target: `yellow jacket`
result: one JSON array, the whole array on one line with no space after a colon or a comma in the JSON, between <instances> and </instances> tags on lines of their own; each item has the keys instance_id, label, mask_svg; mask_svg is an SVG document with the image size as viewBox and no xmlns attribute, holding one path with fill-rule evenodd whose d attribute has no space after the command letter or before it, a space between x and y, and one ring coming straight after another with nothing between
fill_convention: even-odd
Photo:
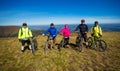
<instances>
[{"instance_id":1,"label":"yellow jacket","mask_svg":"<svg viewBox=\"0 0 120 71\"><path fill-rule=\"evenodd\" d=\"M23 27L19 29L18 35L18 39L22 39L31 38L32 37L32 33L30 29L27 27L25 28Z\"/></svg>"},{"instance_id":2,"label":"yellow jacket","mask_svg":"<svg viewBox=\"0 0 120 71\"><path fill-rule=\"evenodd\" d=\"M92 27L90 30L91 34L94 34L91 36L100 37L101 34L102 36L102 31L101 27L97 26L96 27Z\"/></svg>"}]
</instances>

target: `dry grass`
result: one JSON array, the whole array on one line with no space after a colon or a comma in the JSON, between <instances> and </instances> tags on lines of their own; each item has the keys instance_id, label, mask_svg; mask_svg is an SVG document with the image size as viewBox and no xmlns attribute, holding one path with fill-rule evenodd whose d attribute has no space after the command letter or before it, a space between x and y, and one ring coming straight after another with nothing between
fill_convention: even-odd
<instances>
[{"instance_id":1,"label":"dry grass","mask_svg":"<svg viewBox=\"0 0 120 71\"><path fill-rule=\"evenodd\" d=\"M38 42L39 50L37 51L35 56L32 55L29 50L26 50L25 53L21 54L20 51L20 43L19 43L17 38L0 38L0 71L120 71L120 36L119 38L120 32L105 32L103 35L103 39L106 40L107 44L108 44L108 48L106 52L98 52L94 50L84 48L82 52L78 52L78 51L74 49L75 47L71 45L70 44L69 48L63 48L61 52L58 52L56 44L56 48L52 50L48 50L47 55L44 55L43 48L45 44L47 37L40 36L36 37ZM70 43L75 44L75 42L76 34L72 34L72 35L70 39ZM59 44L59 43L62 38L63 37L59 35L58 34L56 43Z\"/></svg>"}]
</instances>

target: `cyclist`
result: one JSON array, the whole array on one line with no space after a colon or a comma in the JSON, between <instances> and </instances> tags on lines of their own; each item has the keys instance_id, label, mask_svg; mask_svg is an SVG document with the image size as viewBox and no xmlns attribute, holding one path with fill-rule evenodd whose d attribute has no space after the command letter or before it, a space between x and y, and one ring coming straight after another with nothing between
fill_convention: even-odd
<instances>
[{"instance_id":1,"label":"cyclist","mask_svg":"<svg viewBox=\"0 0 120 71\"><path fill-rule=\"evenodd\" d=\"M84 40L87 47L88 44L87 39L88 27L85 23L85 20L83 18L81 21L81 24L80 24L76 27L75 32L77 32L77 30L80 30L80 35L83 39L84 37Z\"/></svg>"},{"instance_id":2,"label":"cyclist","mask_svg":"<svg viewBox=\"0 0 120 71\"><path fill-rule=\"evenodd\" d=\"M66 41L65 45L62 47L67 47L65 46L69 44L69 40L70 34L71 33L69 28L67 23L66 25L65 23L65 27L61 29L60 34L64 36L64 40Z\"/></svg>"},{"instance_id":3,"label":"cyclist","mask_svg":"<svg viewBox=\"0 0 120 71\"><path fill-rule=\"evenodd\" d=\"M95 43L96 45L95 41L101 37L102 37L102 30L100 26L98 25L98 21L96 21L95 20L94 25L90 30L90 34L91 32L92 39L94 46L95 49L96 47L96 46Z\"/></svg>"},{"instance_id":4,"label":"cyclist","mask_svg":"<svg viewBox=\"0 0 120 71\"><path fill-rule=\"evenodd\" d=\"M98 21L96 21L95 20L94 25L90 30L91 34L91 36L96 37L98 38L102 36L102 30L100 26L98 25Z\"/></svg>"},{"instance_id":5,"label":"cyclist","mask_svg":"<svg viewBox=\"0 0 120 71\"><path fill-rule=\"evenodd\" d=\"M50 49L54 48L53 44L54 46L55 42L55 39L57 35L57 33L58 33L56 28L55 28L53 23L51 23L50 26L51 27L47 29L42 35L44 36L48 33L51 35L49 36L53 38L50 39L50 43L52 46L50 46Z\"/></svg>"},{"instance_id":6,"label":"cyclist","mask_svg":"<svg viewBox=\"0 0 120 71\"><path fill-rule=\"evenodd\" d=\"M22 45L21 49L22 53L23 53L25 49L24 46L25 48L25 44L26 42L29 46L29 49L33 49L31 47L31 42L30 41L32 37L32 33L30 29L27 27L27 23L23 23L22 27L19 29L18 36L19 41L23 44Z\"/></svg>"}]
</instances>

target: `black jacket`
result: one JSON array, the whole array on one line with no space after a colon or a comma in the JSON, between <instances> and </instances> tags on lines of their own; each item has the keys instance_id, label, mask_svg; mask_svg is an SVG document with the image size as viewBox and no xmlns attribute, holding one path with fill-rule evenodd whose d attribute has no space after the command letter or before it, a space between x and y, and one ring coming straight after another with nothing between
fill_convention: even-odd
<instances>
[{"instance_id":1,"label":"black jacket","mask_svg":"<svg viewBox=\"0 0 120 71\"><path fill-rule=\"evenodd\" d=\"M84 35L86 31L87 33L88 31L88 26L85 24L81 24L77 26L75 30L75 31L80 30L80 33Z\"/></svg>"}]
</instances>

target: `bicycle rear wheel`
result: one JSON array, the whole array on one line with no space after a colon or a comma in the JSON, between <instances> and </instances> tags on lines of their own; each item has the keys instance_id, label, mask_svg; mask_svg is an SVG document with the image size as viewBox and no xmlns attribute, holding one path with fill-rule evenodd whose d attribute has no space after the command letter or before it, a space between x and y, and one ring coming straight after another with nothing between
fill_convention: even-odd
<instances>
[{"instance_id":1,"label":"bicycle rear wheel","mask_svg":"<svg viewBox=\"0 0 120 71\"><path fill-rule=\"evenodd\" d=\"M105 51L107 48L107 43L103 40L99 40L99 51Z\"/></svg>"}]
</instances>

